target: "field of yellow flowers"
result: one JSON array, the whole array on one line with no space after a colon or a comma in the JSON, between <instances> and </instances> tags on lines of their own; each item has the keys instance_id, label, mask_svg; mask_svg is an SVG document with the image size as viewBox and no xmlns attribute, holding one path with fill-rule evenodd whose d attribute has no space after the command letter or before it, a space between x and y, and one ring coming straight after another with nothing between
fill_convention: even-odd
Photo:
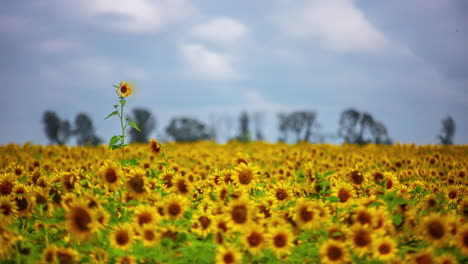
<instances>
[{"instance_id":1,"label":"field of yellow flowers","mask_svg":"<svg viewBox=\"0 0 468 264\"><path fill-rule=\"evenodd\" d=\"M256 142L219 144L208 142L186 144L170 143L161 146L153 140L151 145L129 145L124 151L125 156L133 158L122 165L119 151L108 151L107 146L89 147L45 146L26 144L0 146L0 263L284 263L468 263L468 199L467 195L468 171L468 146L430 146L396 145L390 146L318 145L302 143L293 145Z\"/></svg>"}]
</instances>

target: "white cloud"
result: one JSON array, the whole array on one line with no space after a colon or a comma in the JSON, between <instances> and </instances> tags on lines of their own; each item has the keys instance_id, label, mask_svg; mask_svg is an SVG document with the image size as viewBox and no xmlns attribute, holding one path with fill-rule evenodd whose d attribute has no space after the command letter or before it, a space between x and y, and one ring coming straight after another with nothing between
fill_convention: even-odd
<instances>
[{"instance_id":1,"label":"white cloud","mask_svg":"<svg viewBox=\"0 0 468 264\"><path fill-rule=\"evenodd\" d=\"M223 80L236 79L240 77L240 75L234 67L233 59L229 55L211 50L200 44L192 43L182 45L180 49L189 74L199 79L212 80Z\"/></svg>"},{"instance_id":2,"label":"white cloud","mask_svg":"<svg viewBox=\"0 0 468 264\"><path fill-rule=\"evenodd\" d=\"M275 112L287 109L288 107L283 106L283 105L272 102L264 98L258 91L254 90L249 90L245 92L245 99L250 111L258 111Z\"/></svg>"},{"instance_id":3,"label":"white cloud","mask_svg":"<svg viewBox=\"0 0 468 264\"><path fill-rule=\"evenodd\" d=\"M367 20L362 12L355 6L351 0L305 0L290 8L278 15L276 21L281 29L292 36L301 37L310 37L316 39L326 48L333 51L342 52L352 52L375 53L387 50L393 46L386 36L375 27Z\"/></svg>"},{"instance_id":4,"label":"white cloud","mask_svg":"<svg viewBox=\"0 0 468 264\"><path fill-rule=\"evenodd\" d=\"M60 6L59 11L66 11L64 15L75 18L75 19L112 30L121 32L144 33L158 32L165 26L171 24L178 23L186 19L196 13L196 9L186 0L92 0L84 0L80 1L57 2Z\"/></svg>"},{"instance_id":5,"label":"white cloud","mask_svg":"<svg viewBox=\"0 0 468 264\"><path fill-rule=\"evenodd\" d=\"M196 26L192 29L191 34L196 38L224 45L237 44L236 41L243 38L247 36L249 32L248 28L243 24L237 20L231 18L223 17L219 17L211 20L206 23L200 24Z\"/></svg>"},{"instance_id":6,"label":"white cloud","mask_svg":"<svg viewBox=\"0 0 468 264\"><path fill-rule=\"evenodd\" d=\"M79 80L86 80L85 83L107 83L111 80L115 80L116 76L124 80L148 80L148 73L142 68L138 66L128 65L124 63L120 63L97 57L88 57L82 59L70 61L61 65L46 65L40 68L40 74L47 80L62 83L76 83L81 81ZM87 87L91 89L94 87Z\"/></svg>"},{"instance_id":7,"label":"white cloud","mask_svg":"<svg viewBox=\"0 0 468 264\"><path fill-rule=\"evenodd\" d=\"M59 53L67 51L80 49L82 46L81 42L75 40L65 39L50 39L38 44L36 47L39 52L48 53Z\"/></svg>"}]
</instances>

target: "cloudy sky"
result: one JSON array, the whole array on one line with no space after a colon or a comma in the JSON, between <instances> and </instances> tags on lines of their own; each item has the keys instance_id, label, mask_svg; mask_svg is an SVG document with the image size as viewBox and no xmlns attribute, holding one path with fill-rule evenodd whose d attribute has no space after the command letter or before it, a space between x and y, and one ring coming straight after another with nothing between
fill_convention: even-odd
<instances>
[{"instance_id":1,"label":"cloudy sky","mask_svg":"<svg viewBox=\"0 0 468 264\"><path fill-rule=\"evenodd\" d=\"M117 119L103 120L117 100L113 86L122 80L130 80L138 85L138 93L129 99L127 109L144 106L156 115L159 135L173 116L191 116L216 125L224 137L234 136L237 131L236 121L241 110L262 113L264 133L270 141L276 140L276 113L302 109L315 110L323 133L336 133L340 112L349 107L368 112L386 125L394 141L422 144L434 144L441 127L441 119L450 114L457 124L455 143L468 145L468 2L463 0L366 1L362 0L267 0L247 1L184 0L3 0L0 12L0 77L2 94L0 98L0 144L31 142L41 144L48 143L41 120L45 110L55 110L62 119L73 120L77 113L84 112L92 117L99 136L106 140L119 131Z\"/></svg>"}]
</instances>

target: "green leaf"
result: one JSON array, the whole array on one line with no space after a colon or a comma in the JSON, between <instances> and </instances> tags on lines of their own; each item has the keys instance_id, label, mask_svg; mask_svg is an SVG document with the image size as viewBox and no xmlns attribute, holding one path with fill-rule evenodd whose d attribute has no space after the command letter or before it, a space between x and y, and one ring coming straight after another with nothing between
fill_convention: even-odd
<instances>
[{"instance_id":1,"label":"green leaf","mask_svg":"<svg viewBox=\"0 0 468 264\"><path fill-rule=\"evenodd\" d=\"M138 201L132 199L132 201L131 199L128 203L128 205L134 206L137 206L139 204Z\"/></svg>"},{"instance_id":2,"label":"green leaf","mask_svg":"<svg viewBox=\"0 0 468 264\"><path fill-rule=\"evenodd\" d=\"M120 87L116 85L112 85L113 87L118 88Z\"/></svg>"},{"instance_id":3,"label":"green leaf","mask_svg":"<svg viewBox=\"0 0 468 264\"><path fill-rule=\"evenodd\" d=\"M115 111L111 113L103 120L105 120L115 115L118 115L118 111Z\"/></svg>"},{"instance_id":4,"label":"green leaf","mask_svg":"<svg viewBox=\"0 0 468 264\"><path fill-rule=\"evenodd\" d=\"M339 198L335 196L331 196L326 199L331 203L336 202L340 202L340 198Z\"/></svg>"},{"instance_id":5,"label":"green leaf","mask_svg":"<svg viewBox=\"0 0 468 264\"><path fill-rule=\"evenodd\" d=\"M397 213L397 214L392 215L392 220L395 225L399 226L403 221L403 215L401 213Z\"/></svg>"},{"instance_id":6,"label":"green leaf","mask_svg":"<svg viewBox=\"0 0 468 264\"><path fill-rule=\"evenodd\" d=\"M137 124L131 121L127 121L129 122L127 123L135 129L139 131L140 133L141 131Z\"/></svg>"},{"instance_id":7,"label":"green leaf","mask_svg":"<svg viewBox=\"0 0 468 264\"><path fill-rule=\"evenodd\" d=\"M116 143L120 140L120 136L114 135L116 136L113 136L110 140L109 144L108 149L116 149L114 148L113 148Z\"/></svg>"},{"instance_id":8,"label":"green leaf","mask_svg":"<svg viewBox=\"0 0 468 264\"><path fill-rule=\"evenodd\" d=\"M121 103L122 107L124 107L126 103L126 100L122 100L124 99L120 100L120 105Z\"/></svg>"}]
</instances>

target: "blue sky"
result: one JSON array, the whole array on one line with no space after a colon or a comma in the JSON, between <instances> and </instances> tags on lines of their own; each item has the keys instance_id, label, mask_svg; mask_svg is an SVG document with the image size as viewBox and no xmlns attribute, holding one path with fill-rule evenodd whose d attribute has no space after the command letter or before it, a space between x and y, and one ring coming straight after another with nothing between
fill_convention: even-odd
<instances>
[{"instance_id":1,"label":"blue sky","mask_svg":"<svg viewBox=\"0 0 468 264\"><path fill-rule=\"evenodd\" d=\"M113 86L122 80L130 80L138 85L138 93L128 100L128 109L143 107L151 110L157 119L157 131L151 137L156 137L163 132L170 118L176 116L193 116L216 126L222 140L237 133L237 118L242 110L261 113L264 133L271 142L277 139L276 113L303 109L315 111L323 133L336 133L340 114L347 107L369 112L385 124L393 141L422 144L434 144L441 127L441 119L448 115L453 117L457 126L455 144L468 144L468 51L468 2L463 0L366 1L360 0L286 0L269 1L147 0L32 0L28 1L4 0L0 12L0 79L3 85L0 100L0 122L3 128L0 138L0 144L31 142L41 144L48 143L41 120L45 110L55 110L62 119L73 120L78 111L87 113L92 117L99 136L106 139L118 132L118 120L103 120L117 100Z\"/></svg>"}]
</instances>

